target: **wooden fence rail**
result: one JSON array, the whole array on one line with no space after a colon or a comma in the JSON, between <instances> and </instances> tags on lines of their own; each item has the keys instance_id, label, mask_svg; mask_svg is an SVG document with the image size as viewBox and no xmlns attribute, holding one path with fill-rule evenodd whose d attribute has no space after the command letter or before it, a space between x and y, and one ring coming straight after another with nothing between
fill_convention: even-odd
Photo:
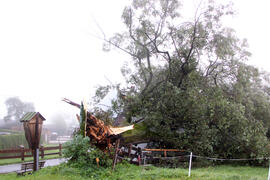
<instances>
[{"instance_id":1,"label":"wooden fence rail","mask_svg":"<svg viewBox=\"0 0 270 180\"><path fill-rule=\"evenodd\" d=\"M163 160L178 159L178 161L182 160L185 156L181 155L178 154L182 153L181 154L188 152L186 150L172 149L154 149L146 148L136 147L132 144L126 144L119 148L116 147L115 155L114 159L115 158L114 162L119 162L123 160L123 159L128 160L129 160L130 163L138 165L147 165L149 161L151 163L156 163L158 159ZM114 167L116 163L114 163L113 170L114 168Z\"/></svg>"},{"instance_id":2,"label":"wooden fence rail","mask_svg":"<svg viewBox=\"0 0 270 180\"><path fill-rule=\"evenodd\" d=\"M184 150L174 149L144 149L141 151L155 152L163 152L164 153L164 157L167 157L167 152L186 152Z\"/></svg>"},{"instance_id":3,"label":"wooden fence rail","mask_svg":"<svg viewBox=\"0 0 270 180\"><path fill-rule=\"evenodd\" d=\"M25 157L32 157L33 155L33 153L31 149L27 149L23 147L25 146L20 146L20 148L16 149L10 149L0 150L0 160L2 159L6 159L21 158L22 161L24 161ZM39 154L42 159L45 157L43 156L56 155L62 156L62 148L63 150L62 144L57 145L59 146L48 147L40 146L39 150L40 154ZM59 152L48 153L44 152L49 150L59 150ZM1 154L21 154L19 155L5 156L1 156ZM30 153L32 154L29 154Z\"/></svg>"}]
</instances>

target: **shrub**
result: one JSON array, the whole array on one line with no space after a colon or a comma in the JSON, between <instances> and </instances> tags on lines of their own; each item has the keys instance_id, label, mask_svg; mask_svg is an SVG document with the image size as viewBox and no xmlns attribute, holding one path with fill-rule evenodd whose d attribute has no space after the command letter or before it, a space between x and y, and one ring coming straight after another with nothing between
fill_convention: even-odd
<instances>
[{"instance_id":1,"label":"shrub","mask_svg":"<svg viewBox=\"0 0 270 180\"><path fill-rule=\"evenodd\" d=\"M18 133L18 134L2 135L0 137L0 149L7 149L14 148L18 148L19 145L23 145L27 148L28 146L27 141L26 141L24 133Z\"/></svg>"},{"instance_id":2,"label":"shrub","mask_svg":"<svg viewBox=\"0 0 270 180\"><path fill-rule=\"evenodd\" d=\"M80 135L75 135L77 136L74 136L73 140L66 143L65 145L66 147L63 152L65 158L69 158L68 163L69 164L73 167L85 169L85 170L90 169L97 169L97 165L96 158L100 159L99 160L99 166L102 167L108 167L112 165L112 161L108 155L95 147L95 146L91 145L89 137L84 137Z\"/></svg>"}]
</instances>

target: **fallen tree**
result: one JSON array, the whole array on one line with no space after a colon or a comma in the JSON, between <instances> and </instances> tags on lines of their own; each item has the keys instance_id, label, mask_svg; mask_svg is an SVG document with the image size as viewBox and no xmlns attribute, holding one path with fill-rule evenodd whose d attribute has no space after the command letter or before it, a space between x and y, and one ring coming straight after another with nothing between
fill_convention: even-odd
<instances>
[{"instance_id":1,"label":"fallen tree","mask_svg":"<svg viewBox=\"0 0 270 180\"><path fill-rule=\"evenodd\" d=\"M93 144L100 149L104 151L110 149L116 141L116 140L120 138L120 134L134 128L134 125L127 126L123 127L114 127L105 125L103 121L97 118L91 113L85 109L84 109L83 105L84 104L80 105L68 99L64 98L63 101L80 109L81 109L80 117L78 114L77 118L80 123L80 130L83 134L83 136L87 136L89 137L92 144Z\"/></svg>"}]
</instances>

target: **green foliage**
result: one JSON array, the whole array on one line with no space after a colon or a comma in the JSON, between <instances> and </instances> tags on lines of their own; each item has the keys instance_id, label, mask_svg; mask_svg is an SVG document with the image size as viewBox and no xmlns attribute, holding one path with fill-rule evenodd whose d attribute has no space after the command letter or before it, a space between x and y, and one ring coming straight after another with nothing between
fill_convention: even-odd
<instances>
[{"instance_id":1,"label":"green foliage","mask_svg":"<svg viewBox=\"0 0 270 180\"><path fill-rule=\"evenodd\" d=\"M4 149L19 148L20 145L22 145L26 148L28 148L28 144L25 138L25 137L24 133L19 133L15 134L5 135L0 135L0 149Z\"/></svg>"},{"instance_id":2,"label":"green foliage","mask_svg":"<svg viewBox=\"0 0 270 180\"><path fill-rule=\"evenodd\" d=\"M7 110L7 114L4 118L4 120L6 123L14 121L17 122L19 122L20 118L27 112L34 112L35 110L33 103L30 103L21 101L18 97L9 97L5 102L5 103Z\"/></svg>"},{"instance_id":3,"label":"green foliage","mask_svg":"<svg viewBox=\"0 0 270 180\"><path fill-rule=\"evenodd\" d=\"M111 88L109 85L107 86L99 86L96 90L95 94L95 98L93 99L95 103L99 103L101 99L103 99L108 93Z\"/></svg>"},{"instance_id":4,"label":"green foliage","mask_svg":"<svg viewBox=\"0 0 270 180\"><path fill-rule=\"evenodd\" d=\"M81 175L84 170L76 168L71 167L65 164L61 164L63 165L52 167L47 167L37 172L32 175L20 177L19 179L36 180L52 180L50 179L59 180L97 180L95 179L104 180L150 180L154 179L171 180L212 180L234 180L238 179L253 180L263 180L267 178L268 168L253 167L243 166L221 166L201 168L192 168L191 177L188 177L188 168L168 168L146 167L124 164L118 164L114 172L109 168L89 172L89 174L85 176ZM0 174L0 179L7 180L11 180L16 179L16 173L12 173L10 174Z\"/></svg>"},{"instance_id":5,"label":"green foliage","mask_svg":"<svg viewBox=\"0 0 270 180\"><path fill-rule=\"evenodd\" d=\"M110 167L112 163L112 161L108 155L90 144L90 140L89 137L84 137L81 135L76 135L73 139L73 140L68 142L64 145L67 147L63 150L64 157L69 159L68 164L72 167L85 169L83 170L88 171L93 171L93 169L97 169L97 165L96 158L100 159L99 160L99 166L104 167Z\"/></svg>"},{"instance_id":6,"label":"green foliage","mask_svg":"<svg viewBox=\"0 0 270 180\"><path fill-rule=\"evenodd\" d=\"M203 2L196 11L193 20L183 19L180 15L181 10L180 1L174 0L147 0L143 1L133 0L131 4L124 9L122 17L126 29L123 33L118 33L107 42L112 46L121 49L132 57L133 67L131 62L121 69L128 85L120 90L118 85L118 97L114 100L112 109L117 113L125 114L128 121L132 123L134 119L143 119L142 127L145 127L145 131L141 133L143 138L158 142L162 148L178 148L192 151L197 154L228 158L241 158L268 157L270 153L268 140L266 135L270 136L270 105L269 80L265 79L266 74L260 72L254 67L243 63L251 55L247 50L248 45L246 40L241 40L236 37L234 30L223 26L221 20L224 16L234 14L230 5L217 4L213 1Z\"/></svg>"},{"instance_id":7,"label":"green foliage","mask_svg":"<svg viewBox=\"0 0 270 180\"><path fill-rule=\"evenodd\" d=\"M80 130L79 134L83 136L84 137L85 137L85 133L86 129L85 130L85 125L86 121L85 123L86 117L86 111L84 107L83 103L81 103L80 114Z\"/></svg>"},{"instance_id":8,"label":"green foliage","mask_svg":"<svg viewBox=\"0 0 270 180\"><path fill-rule=\"evenodd\" d=\"M113 121L113 111L110 109L106 110L106 111L98 107L95 107L93 110L93 114L96 118L101 119L104 123L106 125L112 125Z\"/></svg>"}]
</instances>

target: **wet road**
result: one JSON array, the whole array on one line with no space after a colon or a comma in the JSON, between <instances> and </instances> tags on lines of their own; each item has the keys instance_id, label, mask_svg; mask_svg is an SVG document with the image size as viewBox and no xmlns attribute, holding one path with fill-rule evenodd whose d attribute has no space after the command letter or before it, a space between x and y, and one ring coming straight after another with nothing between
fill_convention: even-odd
<instances>
[{"instance_id":1,"label":"wet road","mask_svg":"<svg viewBox=\"0 0 270 180\"><path fill-rule=\"evenodd\" d=\"M0 174L4 173L8 173L13 172L20 170L21 166L21 164L12 164L8 165L4 165L0 166ZM50 166L54 166L58 165L63 162L65 162L66 159L62 158L63 159L54 159L44 160L46 161L44 166L46 167Z\"/></svg>"}]
</instances>

